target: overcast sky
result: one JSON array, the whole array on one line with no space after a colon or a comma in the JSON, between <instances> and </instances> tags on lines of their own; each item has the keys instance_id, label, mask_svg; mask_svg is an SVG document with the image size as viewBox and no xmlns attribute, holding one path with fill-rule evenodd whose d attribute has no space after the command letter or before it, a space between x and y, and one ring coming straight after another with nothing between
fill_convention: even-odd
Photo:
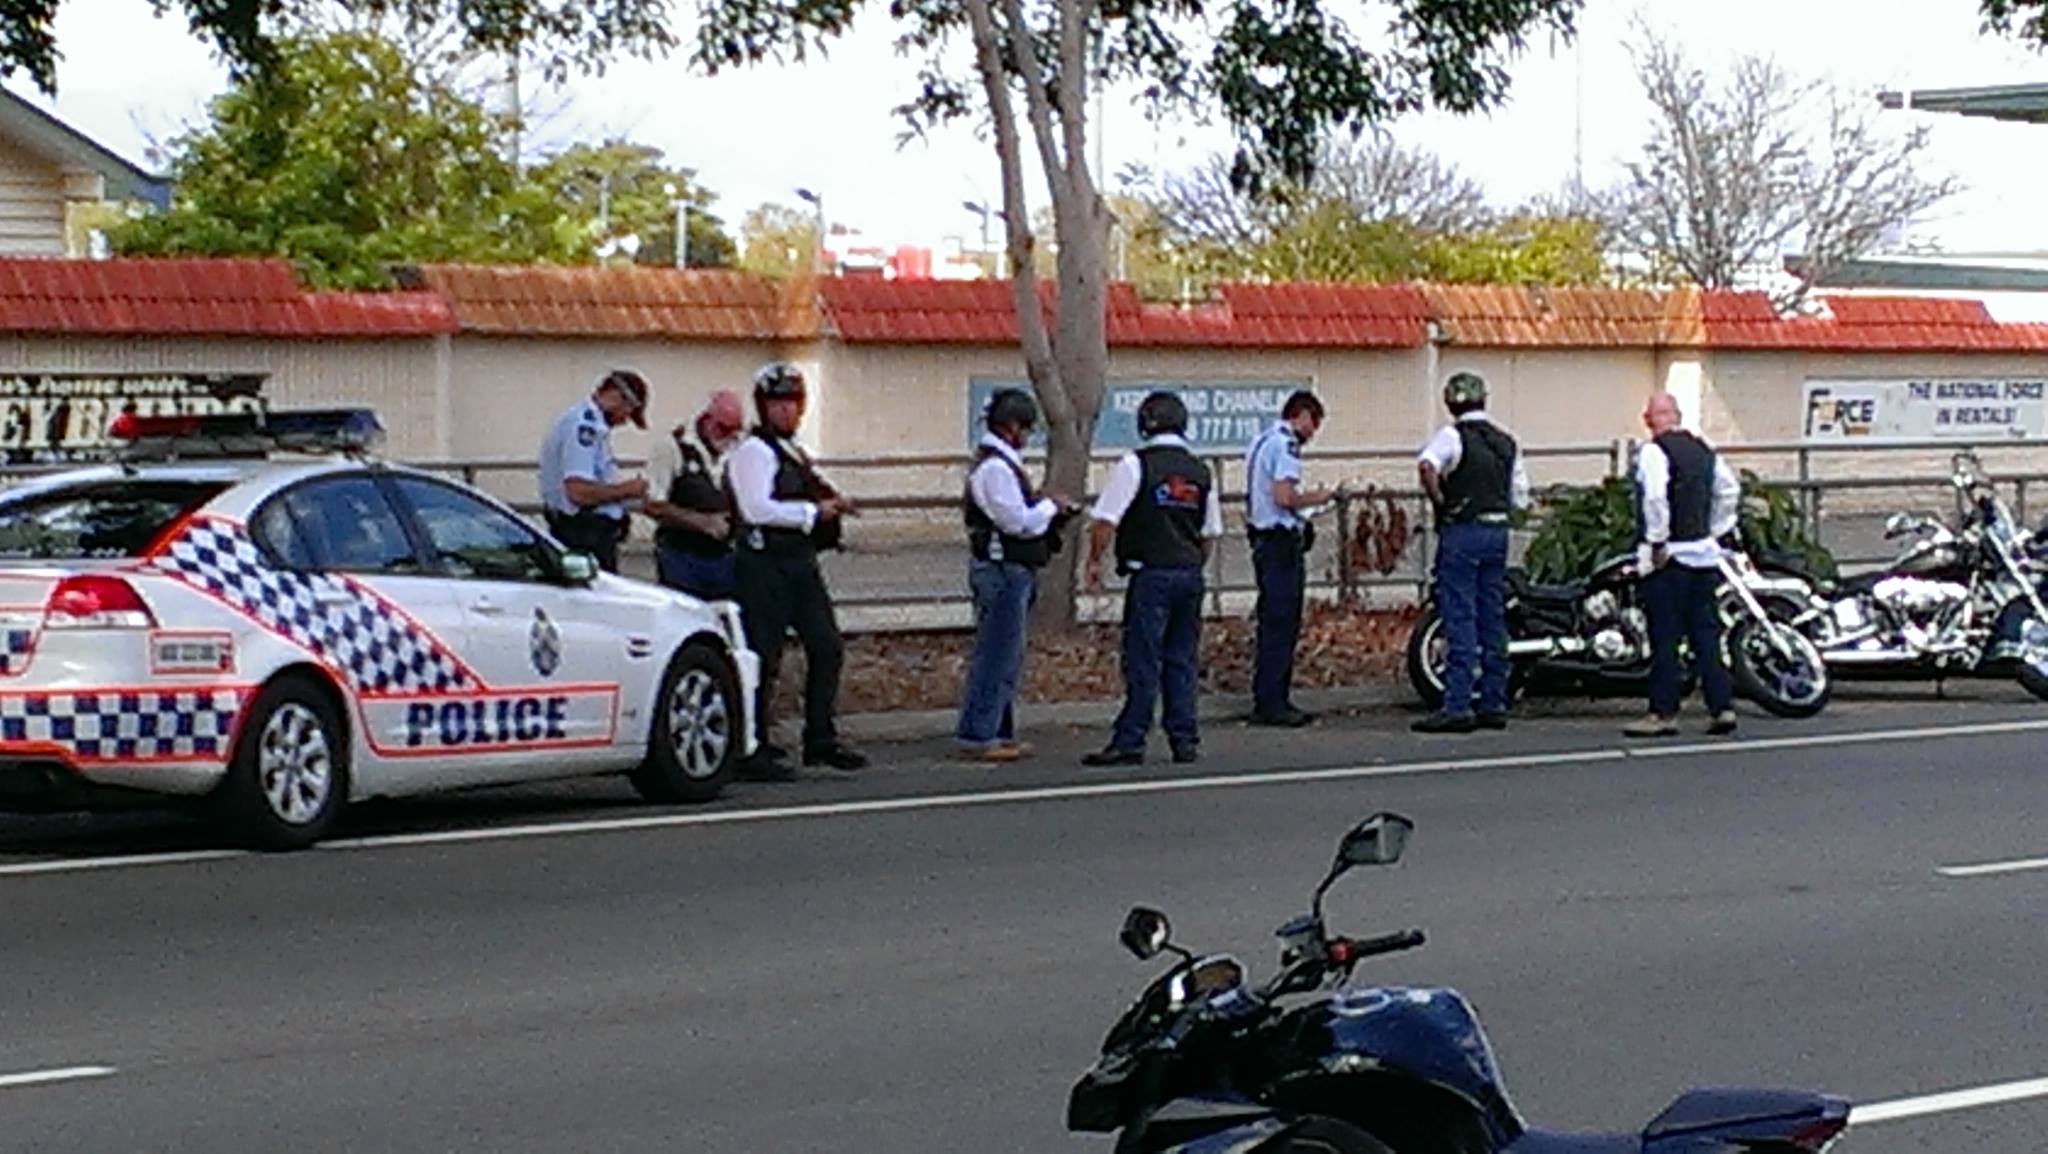
<instances>
[{"instance_id":1,"label":"overcast sky","mask_svg":"<svg viewBox=\"0 0 2048 1154\"><path fill-rule=\"evenodd\" d=\"M674 161L697 168L730 226L761 200L793 202L797 185L822 191L831 217L880 240L935 244L980 230L960 202L997 195L994 154L966 125L901 149L889 108L909 93L910 73L891 51L886 20L872 20L837 48L829 62L703 78L681 61L618 64L604 77L577 80L539 101L565 108L545 129L553 141L621 134L662 147ZM1772 54L1797 71L1874 94L1880 88L1936 87L2048 80L2048 58L1979 33L1974 0L1588 0L1578 48L1539 43L1515 65L1512 103L1488 118L1427 117L1394 125L1396 137L1432 148L1462 166L1504 203L1557 189L1573 173L1575 125L1580 127L1588 186L1609 182L1641 137L1647 115L1621 45L1637 12L1710 65L1745 51ZM152 18L148 0L66 0L57 26L62 63L55 112L125 155L140 159L145 143L198 119L224 76L180 20ZM1923 119L1935 133L1931 161L1962 177L1970 189L1922 229L1925 238L1955 251L2048 249L2041 190L2048 175L2048 128L1895 112L1905 124ZM1134 161L1163 168L1226 143L1218 129L1197 124L1152 125L1124 102L1110 101L1106 143L1109 169ZM687 20L695 5L675 5Z\"/></svg>"}]
</instances>

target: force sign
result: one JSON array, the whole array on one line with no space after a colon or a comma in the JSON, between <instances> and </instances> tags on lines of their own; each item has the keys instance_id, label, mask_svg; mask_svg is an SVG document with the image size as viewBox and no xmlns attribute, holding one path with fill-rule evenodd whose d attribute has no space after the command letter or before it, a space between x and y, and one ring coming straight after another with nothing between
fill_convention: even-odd
<instances>
[{"instance_id":1,"label":"force sign","mask_svg":"<svg viewBox=\"0 0 2048 1154\"><path fill-rule=\"evenodd\" d=\"M2048 381L2024 378L1989 379L1895 379L1889 380L1809 379L1805 385L1803 435L1807 441L1952 439L1981 441L2048 437Z\"/></svg>"}]
</instances>

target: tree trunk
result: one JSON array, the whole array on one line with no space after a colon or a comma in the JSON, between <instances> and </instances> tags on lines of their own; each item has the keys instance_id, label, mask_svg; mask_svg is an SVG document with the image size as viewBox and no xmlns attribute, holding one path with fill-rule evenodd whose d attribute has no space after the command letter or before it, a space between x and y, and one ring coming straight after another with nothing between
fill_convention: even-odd
<instances>
[{"instance_id":1,"label":"tree trunk","mask_svg":"<svg viewBox=\"0 0 2048 1154\"><path fill-rule=\"evenodd\" d=\"M1058 289L1053 344L1056 377L1064 402L1060 421L1049 420L1047 488L1079 500L1088 490L1093 433L1105 390L1108 358L1105 321L1107 212L1093 188L1071 189L1077 210L1058 222ZM1079 562L1086 552L1087 519L1080 517L1069 528L1064 560L1047 570L1035 613L1040 627L1071 630L1078 622L1076 598Z\"/></svg>"}]
</instances>

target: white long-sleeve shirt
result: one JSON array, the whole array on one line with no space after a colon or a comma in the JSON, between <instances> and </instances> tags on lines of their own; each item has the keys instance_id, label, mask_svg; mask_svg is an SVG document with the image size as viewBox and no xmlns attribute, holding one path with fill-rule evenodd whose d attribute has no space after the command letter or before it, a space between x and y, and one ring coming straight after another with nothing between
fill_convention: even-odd
<instances>
[{"instance_id":1,"label":"white long-sleeve shirt","mask_svg":"<svg viewBox=\"0 0 2048 1154\"><path fill-rule=\"evenodd\" d=\"M808 533L817 521L818 509L814 502L779 500L773 496L775 478L781 467L780 452L759 436L749 436L733 452L727 467L739 520L749 526L795 529ZM796 457L801 452L785 442L784 450Z\"/></svg>"},{"instance_id":2,"label":"white long-sleeve shirt","mask_svg":"<svg viewBox=\"0 0 2048 1154\"><path fill-rule=\"evenodd\" d=\"M1000 534L1020 538L1037 538L1047 532L1058 511L1056 503L1044 497L1027 504L1024 488L1015 470L1023 468L1021 458L1011 445L992 434L983 436L980 445L994 454L981 460L969 475L968 484L971 499L987 515Z\"/></svg>"},{"instance_id":3,"label":"white long-sleeve shirt","mask_svg":"<svg viewBox=\"0 0 2048 1154\"><path fill-rule=\"evenodd\" d=\"M1655 545L1664 543L1671 561L1692 569L1712 569L1718 564L1721 554L1718 538L1734 530L1740 521L1741 480L1720 454L1716 454L1708 537L1685 541L1670 541L1670 462L1667 454L1653 442L1644 444L1638 452L1636 468L1637 481L1642 498L1643 540L1639 547L1640 570L1648 572Z\"/></svg>"}]
</instances>

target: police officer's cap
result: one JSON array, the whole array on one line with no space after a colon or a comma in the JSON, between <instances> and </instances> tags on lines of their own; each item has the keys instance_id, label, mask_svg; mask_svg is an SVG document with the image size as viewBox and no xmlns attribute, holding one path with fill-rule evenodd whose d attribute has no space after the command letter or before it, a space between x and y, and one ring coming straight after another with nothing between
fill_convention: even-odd
<instances>
[{"instance_id":1,"label":"police officer's cap","mask_svg":"<svg viewBox=\"0 0 2048 1154\"><path fill-rule=\"evenodd\" d=\"M1462 371L1451 375L1444 386L1445 405L1455 407L1484 405L1487 398L1487 387L1483 378L1474 372Z\"/></svg>"},{"instance_id":2,"label":"police officer's cap","mask_svg":"<svg viewBox=\"0 0 2048 1154\"><path fill-rule=\"evenodd\" d=\"M757 401L784 399L802 399L806 394L806 380L803 372L796 364L785 361L776 361L765 364L755 373L753 381L753 393Z\"/></svg>"},{"instance_id":3,"label":"police officer's cap","mask_svg":"<svg viewBox=\"0 0 2048 1154\"><path fill-rule=\"evenodd\" d=\"M1137 419L1140 436L1148 438L1167 434L1184 435L1190 418L1185 404L1177 394L1165 391L1157 391L1146 396L1139 406Z\"/></svg>"},{"instance_id":4,"label":"police officer's cap","mask_svg":"<svg viewBox=\"0 0 2048 1154\"><path fill-rule=\"evenodd\" d=\"M990 398L984 413L984 424L992 430L1005 426L1014 425L1028 431L1036 426L1039 416L1038 407L1032 395L1024 390L1015 388L1006 388L996 391Z\"/></svg>"}]
</instances>

